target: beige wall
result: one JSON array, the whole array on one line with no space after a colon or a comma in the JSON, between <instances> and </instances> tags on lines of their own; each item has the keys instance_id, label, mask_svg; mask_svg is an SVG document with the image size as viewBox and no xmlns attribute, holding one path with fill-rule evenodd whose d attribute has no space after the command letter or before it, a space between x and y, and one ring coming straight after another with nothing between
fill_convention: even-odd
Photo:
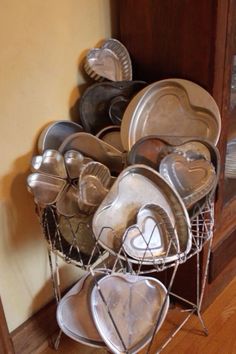
<instances>
[{"instance_id":1,"label":"beige wall","mask_svg":"<svg viewBox=\"0 0 236 354\"><path fill-rule=\"evenodd\" d=\"M1 181L0 200L0 291L10 331L17 327L49 300L52 295L45 245L34 211L34 207L31 195L26 190L26 177L29 172L29 166L39 131L48 122L60 119L70 119L70 109L79 95L77 85L84 84L84 77L80 74L79 65L86 50L94 46L101 40L111 36L110 9L110 0L2 0L0 15L0 41L1 45L0 64L0 149L1 153L0 174ZM71 266L63 267L64 284L69 284L74 279L78 277L78 271Z\"/></svg>"}]
</instances>

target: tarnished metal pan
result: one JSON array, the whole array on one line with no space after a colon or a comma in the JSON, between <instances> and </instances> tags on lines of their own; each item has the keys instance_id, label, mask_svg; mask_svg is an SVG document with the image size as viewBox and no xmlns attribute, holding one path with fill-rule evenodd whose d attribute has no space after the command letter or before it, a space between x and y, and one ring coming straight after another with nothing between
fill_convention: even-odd
<instances>
[{"instance_id":1,"label":"tarnished metal pan","mask_svg":"<svg viewBox=\"0 0 236 354\"><path fill-rule=\"evenodd\" d=\"M174 187L182 198L187 208L191 207L198 201L208 194L212 189L215 185L216 179L216 175L215 170L212 164L208 161L204 159L190 160L181 155L174 153L167 155L161 162L159 170L161 175Z\"/></svg>"},{"instance_id":2,"label":"tarnished metal pan","mask_svg":"<svg viewBox=\"0 0 236 354\"><path fill-rule=\"evenodd\" d=\"M71 180L78 178L80 174L82 167L86 165L88 163L92 161L92 159L85 157L80 152L73 150L69 150L64 154L64 158L67 171L68 175L69 176Z\"/></svg>"},{"instance_id":3,"label":"tarnished metal pan","mask_svg":"<svg viewBox=\"0 0 236 354\"><path fill-rule=\"evenodd\" d=\"M116 180L105 198L95 213L93 220L93 228L94 234L100 245L105 248L116 254L120 249L122 245L122 238L127 228L134 224L138 213L141 207L146 204L155 204L162 208L168 216L171 224L178 236L180 247L180 254L176 254L177 259L182 253L188 253L191 247L191 237L189 216L183 202L178 194L162 177L159 173L147 166L141 165L133 165L122 171ZM155 257L155 263L163 262L163 258ZM131 262L138 262L130 258Z\"/></svg>"},{"instance_id":4,"label":"tarnished metal pan","mask_svg":"<svg viewBox=\"0 0 236 354\"><path fill-rule=\"evenodd\" d=\"M99 139L91 134L82 132L74 134L65 139L61 146L60 145L59 151L63 154L69 150L73 150L81 152L84 156L92 158L92 159L102 163L108 167L112 172L120 172L123 168L123 164L122 153L118 150L112 146Z\"/></svg>"},{"instance_id":5,"label":"tarnished metal pan","mask_svg":"<svg viewBox=\"0 0 236 354\"><path fill-rule=\"evenodd\" d=\"M53 149L57 150L66 137L72 134L83 131L83 127L80 125L74 122L65 120L59 120L61 121L56 121L48 124L42 131L39 136L37 146L38 144L38 150L39 154L42 154L45 150L49 149Z\"/></svg>"},{"instance_id":6,"label":"tarnished metal pan","mask_svg":"<svg viewBox=\"0 0 236 354\"><path fill-rule=\"evenodd\" d=\"M158 320L157 331L159 330L166 316L169 306L169 299L166 288L159 280L150 277L136 276L128 274L119 274L115 273L106 276L98 281L98 286L94 286L91 295L91 308L93 317L97 328L104 341L113 353L117 354L124 353L128 353L133 354L139 352L151 340L155 326Z\"/></svg>"},{"instance_id":7,"label":"tarnished metal pan","mask_svg":"<svg viewBox=\"0 0 236 354\"><path fill-rule=\"evenodd\" d=\"M103 128L111 125L114 120L118 116L120 120L123 116L127 104L136 93L143 89L146 85L146 83L142 81L123 81L121 82L106 82L94 84L90 86L83 94L80 99L79 109L80 113L80 118L83 126L86 131L90 133L96 134ZM120 104L115 101L113 100L121 97L127 101L125 105L124 104ZM117 119L115 124L118 124Z\"/></svg>"},{"instance_id":8,"label":"tarnished metal pan","mask_svg":"<svg viewBox=\"0 0 236 354\"><path fill-rule=\"evenodd\" d=\"M203 138L209 140L216 145L220 136L221 126L221 122L220 113L216 103L211 95L205 89L194 83L186 80L178 79L169 79L156 82L143 89L132 99L127 108L123 117L121 127L121 137L123 146L128 152L137 140L145 136L154 134L166 136L172 135L184 141L191 138Z\"/></svg>"},{"instance_id":9,"label":"tarnished metal pan","mask_svg":"<svg viewBox=\"0 0 236 354\"><path fill-rule=\"evenodd\" d=\"M90 77L96 80L107 79L113 81L132 80L132 66L129 54L126 48L122 43L115 39L110 39L105 41L101 48L94 48L89 51L86 57L84 66L85 70Z\"/></svg>"},{"instance_id":10,"label":"tarnished metal pan","mask_svg":"<svg viewBox=\"0 0 236 354\"><path fill-rule=\"evenodd\" d=\"M124 149L121 140L120 130L120 126L112 125L114 126L109 126L104 128L100 131L98 132L96 136L100 139L112 146L113 146L118 150L122 152L124 151Z\"/></svg>"},{"instance_id":11,"label":"tarnished metal pan","mask_svg":"<svg viewBox=\"0 0 236 354\"><path fill-rule=\"evenodd\" d=\"M82 168L78 182L78 195L79 205L82 211L88 207L91 212L95 211L98 206L104 198L108 192L111 181L111 177L109 169L104 165L98 162L92 161L87 164Z\"/></svg>"},{"instance_id":12,"label":"tarnished metal pan","mask_svg":"<svg viewBox=\"0 0 236 354\"><path fill-rule=\"evenodd\" d=\"M206 202L214 193L219 180L220 168L220 156L217 147L208 141L203 139L189 140L182 144L178 141L179 145L175 145L171 137L162 137L154 135L150 135L141 139L134 144L128 154L128 164L136 164L138 163L147 165L158 171L161 162L164 157L171 153L178 153L190 160L195 160L203 158L212 163L215 170L215 181L213 184L209 194L202 198L190 208L188 210L189 214L191 218L195 217L201 210L204 206Z\"/></svg>"},{"instance_id":13,"label":"tarnished metal pan","mask_svg":"<svg viewBox=\"0 0 236 354\"><path fill-rule=\"evenodd\" d=\"M76 341L90 346L97 347L101 347L105 346L105 344L98 332L95 325L91 312L90 305L90 294L96 282L107 274L102 272L97 271L93 277L90 273L85 274L60 301L57 308L57 321L59 326L64 333L71 338Z\"/></svg>"}]
</instances>

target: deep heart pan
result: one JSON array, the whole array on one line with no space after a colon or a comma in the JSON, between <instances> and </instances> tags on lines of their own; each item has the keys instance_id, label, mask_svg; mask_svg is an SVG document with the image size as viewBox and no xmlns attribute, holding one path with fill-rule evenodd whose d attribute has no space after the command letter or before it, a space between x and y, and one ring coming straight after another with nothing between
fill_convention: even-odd
<instances>
[{"instance_id":1,"label":"deep heart pan","mask_svg":"<svg viewBox=\"0 0 236 354\"><path fill-rule=\"evenodd\" d=\"M132 67L130 57L128 51L122 43L115 39L110 39L104 42L102 48L95 48L90 50L87 55L84 67L88 75L92 78L96 80L101 80L105 78L109 80L114 81L132 80Z\"/></svg>"},{"instance_id":2,"label":"deep heart pan","mask_svg":"<svg viewBox=\"0 0 236 354\"><path fill-rule=\"evenodd\" d=\"M160 164L160 173L177 191L182 198L185 204L188 208L209 193L214 186L216 179L216 175L215 170L212 164L208 161L203 159L189 161L186 157L174 153L170 154L163 159Z\"/></svg>"}]
</instances>

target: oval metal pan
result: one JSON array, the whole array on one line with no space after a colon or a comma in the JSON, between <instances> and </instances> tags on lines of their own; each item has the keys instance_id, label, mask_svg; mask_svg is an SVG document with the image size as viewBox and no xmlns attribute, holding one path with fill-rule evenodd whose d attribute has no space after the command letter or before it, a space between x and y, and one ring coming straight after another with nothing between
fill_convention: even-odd
<instances>
[{"instance_id":1,"label":"oval metal pan","mask_svg":"<svg viewBox=\"0 0 236 354\"><path fill-rule=\"evenodd\" d=\"M156 82L143 89L130 102L125 112L121 125L121 137L124 148L129 151L136 141L145 136L153 134L179 137L183 143L186 139L195 138L203 138L209 140L216 145L220 136L221 126L221 119L218 107L212 96L204 89L198 85L190 81L179 79L169 79Z\"/></svg>"},{"instance_id":2,"label":"oval metal pan","mask_svg":"<svg viewBox=\"0 0 236 354\"><path fill-rule=\"evenodd\" d=\"M122 152L124 151L124 149L121 140L120 130L120 126L114 125L103 128L96 136L98 136L97 137L110 145L115 147L118 150Z\"/></svg>"},{"instance_id":3,"label":"oval metal pan","mask_svg":"<svg viewBox=\"0 0 236 354\"><path fill-rule=\"evenodd\" d=\"M143 81L123 81L119 82L107 82L97 83L90 86L84 93L81 97L79 105L80 118L85 131L91 133L96 134L103 128L112 124L112 122L109 116L110 114L110 106L112 103L114 98L121 96L126 100L130 101L132 97L145 87L146 83ZM120 113L120 115L124 113Z\"/></svg>"},{"instance_id":4,"label":"oval metal pan","mask_svg":"<svg viewBox=\"0 0 236 354\"><path fill-rule=\"evenodd\" d=\"M42 131L39 136L37 144L39 154L42 154L45 150L49 149L53 149L57 150L60 146L66 137L67 137L72 134L83 131L83 127L81 125L74 122L65 120L60 120L62 121L56 121L48 124Z\"/></svg>"},{"instance_id":5,"label":"oval metal pan","mask_svg":"<svg viewBox=\"0 0 236 354\"><path fill-rule=\"evenodd\" d=\"M100 245L114 254L117 254L122 246L122 237L129 226L135 223L136 216L140 208L144 205L149 203L159 205L167 214L170 220L171 224L175 229L178 235L181 254L186 254L190 251L191 245L191 237L189 216L183 202L177 192L161 177L159 173L147 166L141 165L133 165L122 171L116 180L105 198L95 213L93 220L93 232ZM175 254L177 255L165 258L165 262L170 262L180 257L180 254ZM163 259L157 257L154 263L162 263ZM130 258L130 262L137 263L137 261ZM151 264L148 262L143 261L143 264Z\"/></svg>"}]
</instances>

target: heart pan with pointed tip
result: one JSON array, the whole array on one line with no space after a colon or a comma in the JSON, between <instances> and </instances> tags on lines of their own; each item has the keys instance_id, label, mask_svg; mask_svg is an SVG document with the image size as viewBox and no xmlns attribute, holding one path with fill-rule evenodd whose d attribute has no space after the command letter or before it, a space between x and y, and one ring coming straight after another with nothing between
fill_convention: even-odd
<instances>
[{"instance_id":1,"label":"heart pan with pointed tip","mask_svg":"<svg viewBox=\"0 0 236 354\"><path fill-rule=\"evenodd\" d=\"M183 202L178 194L162 177L159 173L147 166L141 165L133 165L123 170L118 177L102 202L99 206L93 218L93 231L96 238L101 246L108 250L113 254L125 259L120 252L122 245L122 238L127 228L135 222L136 216L140 208L146 204L155 204L162 208L167 214L171 224L178 236L180 247L179 257L189 252L191 248L191 237L189 216ZM130 262L136 263L139 261L129 258ZM154 262L159 263L164 261L157 258Z\"/></svg>"},{"instance_id":2,"label":"heart pan with pointed tip","mask_svg":"<svg viewBox=\"0 0 236 354\"><path fill-rule=\"evenodd\" d=\"M164 209L163 209L157 205L151 204L146 204L138 211L136 223L135 225L131 225L126 231L123 237L123 245L125 252L131 257L143 261L148 261L152 262L159 257L165 260L166 263L172 262L178 258L180 249L179 248L179 243L178 236L170 221L168 216Z\"/></svg>"},{"instance_id":3,"label":"heart pan with pointed tip","mask_svg":"<svg viewBox=\"0 0 236 354\"><path fill-rule=\"evenodd\" d=\"M132 67L130 57L128 51L122 43L115 39L109 39L103 43L102 48L94 48L89 51L86 57L85 61L84 68L88 75L95 80L103 80L104 78L113 81L132 80Z\"/></svg>"},{"instance_id":4,"label":"heart pan with pointed tip","mask_svg":"<svg viewBox=\"0 0 236 354\"><path fill-rule=\"evenodd\" d=\"M184 142L186 139L201 138L209 140L216 145L220 136L221 124L220 112L216 103L211 95L204 89L198 85L186 80L178 79L169 79L156 82L148 86L138 93L130 102L123 117L121 127L121 133L122 143L125 149L129 151L136 141L145 136L153 134L168 136L171 134Z\"/></svg>"},{"instance_id":5,"label":"heart pan with pointed tip","mask_svg":"<svg viewBox=\"0 0 236 354\"><path fill-rule=\"evenodd\" d=\"M161 175L174 187L182 198L187 208L191 207L198 201L208 194L212 189L215 185L216 179L216 175L215 170L212 164L208 161L203 159L199 160L195 160L189 161L185 157L178 154L172 153L167 156L161 161L159 170Z\"/></svg>"},{"instance_id":6,"label":"heart pan with pointed tip","mask_svg":"<svg viewBox=\"0 0 236 354\"><path fill-rule=\"evenodd\" d=\"M67 178L67 172L66 170L63 156L56 150L51 149L47 149L43 154L43 155L34 156L31 163L31 168L33 172L48 174L57 177L65 179Z\"/></svg>"},{"instance_id":7,"label":"heart pan with pointed tip","mask_svg":"<svg viewBox=\"0 0 236 354\"><path fill-rule=\"evenodd\" d=\"M109 186L111 182L111 177L109 169L104 165L98 162L92 161L87 164L82 168L79 179L78 184L78 198L79 206L81 210L85 210L90 213L94 212L98 206L104 198L108 191Z\"/></svg>"},{"instance_id":8,"label":"heart pan with pointed tip","mask_svg":"<svg viewBox=\"0 0 236 354\"><path fill-rule=\"evenodd\" d=\"M179 153L191 160L192 159L199 159L204 158L210 162L211 162L214 167L216 175L214 184L208 195L202 198L192 207L187 210L192 220L202 209L207 201L212 197L215 192L216 187L218 183L220 172L220 157L218 149L211 143L203 139L188 140L184 143L175 138L167 136L150 135L141 139L134 144L128 154L128 164L132 165L138 163L147 165L159 171L159 166L162 159L170 153Z\"/></svg>"},{"instance_id":9,"label":"heart pan with pointed tip","mask_svg":"<svg viewBox=\"0 0 236 354\"><path fill-rule=\"evenodd\" d=\"M66 184L66 181L49 175L45 175L40 173L34 173L29 175L27 179L27 183L29 191L33 194L35 202L41 206L44 206L54 204L58 199Z\"/></svg>"},{"instance_id":10,"label":"heart pan with pointed tip","mask_svg":"<svg viewBox=\"0 0 236 354\"><path fill-rule=\"evenodd\" d=\"M93 276L89 273L85 274L72 288L68 293L66 293L60 301L57 308L57 322L62 331L68 336L74 340L83 344L95 347L104 347L105 344L98 332L95 325L91 312L90 305L90 296L91 292L97 281L107 274L102 271L97 270L95 275Z\"/></svg>"},{"instance_id":11,"label":"heart pan with pointed tip","mask_svg":"<svg viewBox=\"0 0 236 354\"><path fill-rule=\"evenodd\" d=\"M112 124L111 115L117 114L117 109L114 112L114 108L119 108L118 111L118 115L120 118L123 117L124 112L128 102L130 101L132 97L145 87L147 84L143 81L124 81L120 82L107 82L97 83L89 86L83 94L80 99L79 108L80 118L85 131L91 133L96 134L102 129ZM114 100L118 97L122 97L123 100L127 100L125 106L119 104L114 106Z\"/></svg>"},{"instance_id":12,"label":"heart pan with pointed tip","mask_svg":"<svg viewBox=\"0 0 236 354\"><path fill-rule=\"evenodd\" d=\"M104 341L113 353L117 354L124 353L138 353L151 340L155 326L157 321L159 321L156 331L159 330L166 316L169 306L169 299L166 288L159 280L150 277L138 276L127 274L122 274L114 273L104 277L98 281L98 285L93 288L91 295L91 307L92 313L97 329Z\"/></svg>"}]
</instances>

